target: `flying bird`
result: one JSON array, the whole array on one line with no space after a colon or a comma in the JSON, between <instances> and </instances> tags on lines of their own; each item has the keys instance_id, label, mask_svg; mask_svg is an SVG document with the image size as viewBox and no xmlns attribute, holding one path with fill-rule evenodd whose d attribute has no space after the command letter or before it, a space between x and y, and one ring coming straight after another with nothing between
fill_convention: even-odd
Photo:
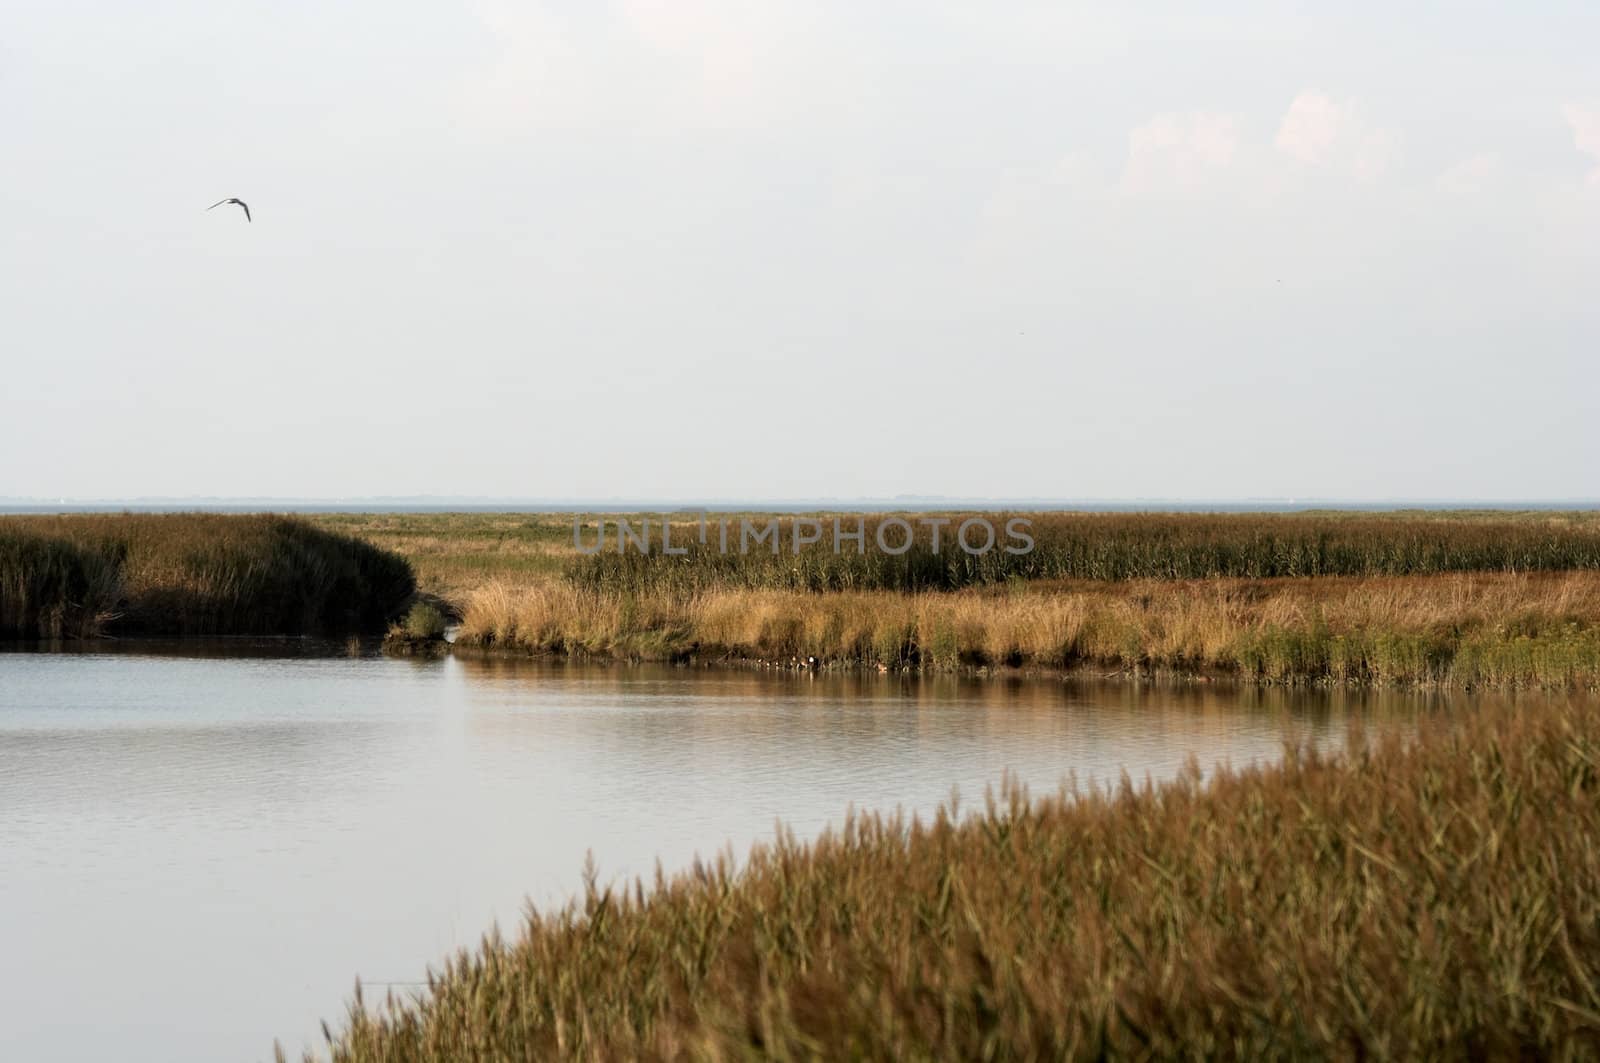
<instances>
[{"instance_id":1,"label":"flying bird","mask_svg":"<svg viewBox=\"0 0 1600 1063\"><path fill-rule=\"evenodd\" d=\"M214 204L207 208L208 211L225 204L236 204L243 210L248 222L252 222L249 206L243 201L236 197L229 197Z\"/></svg>"}]
</instances>

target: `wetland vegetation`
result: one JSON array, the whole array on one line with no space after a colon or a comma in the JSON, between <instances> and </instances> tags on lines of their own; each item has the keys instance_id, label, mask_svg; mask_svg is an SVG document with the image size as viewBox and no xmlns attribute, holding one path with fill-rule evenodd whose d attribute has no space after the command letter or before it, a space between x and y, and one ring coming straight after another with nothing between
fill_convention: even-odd
<instances>
[{"instance_id":1,"label":"wetland vegetation","mask_svg":"<svg viewBox=\"0 0 1600 1063\"><path fill-rule=\"evenodd\" d=\"M389 630L394 650L435 649L449 622L460 620L458 646L505 652L702 663L729 662L924 671L1023 670L1238 678L1263 682L1600 688L1600 519L1593 513L1230 514L1021 514L1034 549L1024 553L960 550L953 531L971 514L904 514L911 548L893 554L873 548L884 514L759 517L777 526L782 549L719 550L719 521L738 527L750 514L608 516L605 523L673 524L674 553L664 553L658 530L648 550L579 552L570 514L96 515L0 518L0 638L74 638L107 634L290 634ZM866 538L833 550L831 521ZM798 525L821 527L820 541L794 548ZM577 537L592 547L599 518L589 517ZM1005 529L1019 514L989 514L992 526Z\"/></svg>"},{"instance_id":2,"label":"wetland vegetation","mask_svg":"<svg viewBox=\"0 0 1600 1063\"><path fill-rule=\"evenodd\" d=\"M1128 514L1110 513L956 514L748 518L709 522L702 544L699 522L675 521L673 541L682 554L669 554L658 531L645 550L621 547L614 530L607 547L569 563L569 579L594 590L691 592L740 588L821 591L945 591L1024 580L1176 580L1428 575L1449 572L1523 572L1600 569L1600 527L1586 521L1332 514ZM751 528L776 532L752 545ZM584 537L585 549L596 548L599 530ZM977 525L964 537L964 523Z\"/></svg>"},{"instance_id":3,"label":"wetland vegetation","mask_svg":"<svg viewBox=\"0 0 1600 1063\"><path fill-rule=\"evenodd\" d=\"M1084 1058L1106 1056L1579 1056L1600 1049L1600 701L1600 517L1544 513L1249 516L1033 516L1039 557L933 553L931 539L900 555L697 551L698 518L680 515L686 554L579 554L568 515L86 516L0 519L0 633L11 638L382 631L405 653L435 653L453 621L461 644L518 655L776 663L905 673L1031 670L1340 685L1504 689L1496 700L1453 703L1407 736L1387 735L1331 755L1294 749L1278 764L1032 799L1013 785L971 815L952 807L924 821L868 812L804 844L785 832L738 864L728 854L650 883L591 883L567 908L532 911L519 932L455 955L416 993L356 1001L325 1047L339 1061L493 1058Z\"/></svg>"},{"instance_id":4,"label":"wetland vegetation","mask_svg":"<svg viewBox=\"0 0 1600 1063\"><path fill-rule=\"evenodd\" d=\"M382 630L385 622L411 597L416 583L408 561L361 539L327 530L299 516L197 514L193 513L0 517L0 638L27 639L81 638L107 634L197 636L220 635L335 634Z\"/></svg>"},{"instance_id":5,"label":"wetland vegetation","mask_svg":"<svg viewBox=\"0 0 1600 1063\"><path fill-rule=\"evenodd\" d=\"M860 813L807 845L781 833L736 869L726 856L649 884L590 882L584 895L559 912L531 912L520 933L453 956L418 994L357 1001L327 1047L339 1063L476 1059L1033 1058L1576 1058L1600 1052L1600 704L1578 697L1435 718L1408 740L1393 736L1329 757L1298 750L1278 764L1158 785L1072 793L1031 801L1015 786L965 818L953 806L929 821Z\"/></svg>"},{"instance_id":6,"label":"wetland vegetation","mask_svg":"<svg viewBox=\"0 0 1600 1063\"><path fill-rule=\"evenodd\" d=\"M1593 513L1458 512L1255 514L1029 514L1032 552L968 554L951 541L963 514L904 514L917 536L910 551L893 555L871 548L881 516L839 516L849 531L861 520L868 547L833 551L831 515L779 518L781 550L720 547L718 521L737 527L749 514L712 515L703 545L699 515L663 515L683 553L665 554L658 532L649 551L608 549L585 556L575 546L573 516L560 514L423 514L317 517L325 526L365 537L412 559L424 590L437 594L463 620L457 644L516 652L649 660L789 663L814 657L826 666L932 671L1011 668L1234 677L1265 682L1588 688L1600 687L1600 517ZM794 523L809 519L823 526L821 541L793 550ZM598 518L588 517L578 532L586 548L596 543ZM945 535L938 554L932 548L935 528ZM996 528L1019 515L993 514Z\"/></svg>"},{"instance_id":7,"label":"wetland vegetation","mask_svg":"<svg viewBox=\"0 0 1600 1063\"><path fill-rule=\"evenodd\" d=\"M727 589L690 594L605 592L559 582L521 587L493 585L470 597L458 643L570 655L659 660L790 662L815 657L826 664L926 671L1009 668L1182 675L1229 675L1266 682L1600 687L1600 572L1529 575L1469 574L1417 577L1052 583L910 594L879 591L818 593L784 590Z\"/></svg>"}]
</instances>

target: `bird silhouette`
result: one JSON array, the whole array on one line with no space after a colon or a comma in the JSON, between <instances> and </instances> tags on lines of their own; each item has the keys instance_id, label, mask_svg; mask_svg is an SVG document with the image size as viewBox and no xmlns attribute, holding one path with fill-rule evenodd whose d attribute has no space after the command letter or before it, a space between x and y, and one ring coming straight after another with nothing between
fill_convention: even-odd
<instances>
[{"instance_id":1,"label":"bird silhouette","mask_svg":"<svg viewBox=\"0 0 1600 1063\"><path fill-rule=\"evenodd\" d=\"M251 215L249 206L243 201L236 197L229 197L214 204L206 210L213 210L216 206L227 204L235 204L241 207L245 215L248 222L253 222Z\"/></svg>"}]
</instances>

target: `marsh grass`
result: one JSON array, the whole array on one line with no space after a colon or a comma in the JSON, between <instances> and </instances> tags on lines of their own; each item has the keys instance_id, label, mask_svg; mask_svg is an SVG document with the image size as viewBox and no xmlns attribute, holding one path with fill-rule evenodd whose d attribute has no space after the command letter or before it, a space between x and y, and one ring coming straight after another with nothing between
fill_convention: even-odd
<instances>
[{"instance_id":1,"label":"marsh grass","mask_svg":"<svg viewBox=\"0 0 1600 1063\"><path fill-rule=\"evenodd\" d=\"M447 621L443 613L431 602L418 601L412 605L401 624L401 629L406 636L416 639L442 639L446 631Z\"/></svg>"},{"instance_id":2,"label":"marsh grass","mask_svg":"<svg viewBox=\"0 0 1600 1063\"><path fill-rule=\"evenodd\" d=\"M796 556L790 547L795 517L782 518L784 550L738 554L738 521L772 519L758 514L713 514L707 544L716 543L716 520L730 520L734 552L698 548L699 518L676 514L608 515L607 553L583 558L573 547L573 514L344 514L314 518L324 527L361 536L412 559L430 590L465 616L461 644L534 652L667 660L745 658L775 661L814 655L833 662L929 671L1002 667L1217 672L1274 682L1407 683L1594 686L1600 673L1600 608L1593 589L1600 553L1600 517L1590 512L1414 512L1254 515L1034 513L1035 553L974 559L951 545L951 531L967 514L904 514L906 521L948 518L937 557L925 528L919 548L904 556L832 554L831 514L820 514L825 542ZM651 556L614 554L618 517L656 528ZM669 557L660 554L659 521L674 521L673 541L691 553ZM584 517L583 543L594 545L596 516ZM862 517L869 538L882 515ZM999 530L1013 514L987 514Z\"/></svg>"},{"instance_id":3,"label":"marsh grass","mask_svg":"<svg viewBox=\"0 0 1600 1063\"><path fill-rule=\"evenodd\" d=\"M563 515L488 513L395 513L387 514L317 514L306 518L322 529L342 535L358 537L382 549L405 557L414 569L419 589L453 603L461 601L473 590L494 579L508 583L527 583L558 576L567 562L574 557L571 518Z\"/></svg>"},{"instance_id":4,"label":"marsh grass","mask_svg":"<svg viewBox=\"0 0 1600 1063\"><path fill-rule=\"evenodd\" d=\"M615 554L617 520L652 521L654 557L583 559L573 545L576 519L586 548L595 544L597 514L491 513L326 514L306 518L329 531L356 536L405 557L415 566L420 588L456 604L490 581L516 585L534 584L565 573L581 585L607 590L796 589L939 589L1026 579L1397 574L1475 570L1516 571L1593 568L1600 559L1600 517L1591 512L1415 511L1368 513L1322 512L1262 515L1054 513L985 514L1001 533L1011 515L1032 520L1038 544L1032 562L992 558L984 565L969 565L957 547L947 547L954 527L971 514L901 514L915 526L922 519L948 518L938 559L931 556L931 530L922 530L920 552L898 563L884 557L855 559L849 553L835 564L808 548L797 563L788 545L795 516L781 518L785 548L775 560L769 552L722 558L699 551L699 517L682 514L607 514L606 552ZM717 519L730 521L732 551L737 555L739 521L747 518L763 526L770 514L712 513L709 534L715 536ZM660 556L659 525L672 520L674 544L689 546L693 559ZM838 515L849 531L860 514L810 514L824 524L824 550L832 551L832 519ZM862 516L869 535L886 514Z\"/></svg>"},{"instance_id":5,"label":"marsh grass","mask_svg":"<svg viewBox=\"0 0 1600 1063\"><path fill-rule=\"evenodd\" d=\"M8 522L0 522L0 638L56 639L86 637L99 631L113 617L122 597L122 570L126 551L110 541L81 542L37 534Z\"/></svg>"},{"instance_id":6,"label":"marsh grass","mask_svg":"<svg viewBox=\"0 0 1600 1063\"><path fill-rule=\"evenodd\" d=\"M675 523L673 544L683 555L665 555L658 530L647 553L633 547L620 551L614 528L605 550L569 561L567 572L576 585L596 590L689 592L714 589L867 590L949 590L1021 580L1084 580L1290 578L1344 575L1420 575L1462 571L1524 572L1600 569L1600 528L1592 521L1565 515L1509 517L1413 515L1112 514L1104 513L902 514L916 533L911 547L900 555L877 548L878 528L888 515L788 517L778 520L777 548L744 542L739 518L731 518L727 550L714 524L701 545L698 522ZM995 546L979 555L963 550L956 541L958 527L969 518L984 518L996 529ZM810 519L821 525L821 542L794 549L796 522ZM1022 553L1024 544L1005 535L1006 524L1014 518L1028 519L1033 546ZM834 539L834 520L846 531L863 530L865 544ZM899 549L903 529L889 529L884 540ZM977 527L968 543L977 550L985 541ZM586 548L598 542L593 531L586 533ZM924 522L944 520L938 529Z\"/></svg>"},{"instance_id":7,"label":"marsh grass","mask_svg":"<svg viewBox=\"0 0 1600 1063\"><path fill-rule=\"evenodd\" d=\"M583 896L559 912L531 912L520 933L450 957L417 998L357 999L327 1048L338 1063L512 1059L664 1059L1591 1058L1600 1050L1600 713L1593 698L1498 706L1423 721L1419 737L1362 743L1334 758L1296 749L1279 765L1217 772L1202 785L1196 767L1172 784L1071 792L1035 801L1014 785L964 819L953 803L927 821L860 813L808 844L782 831L736 870L726 857L644 883L602 884L591 869Z\"/></svg>"},{"instance_id":8,"label":"marsh grass","mask_svg":"<svg viewBox=\"0 0 1600 1063\"><path fill-rule=\"evenodd\" d=\"M411 595L415 584L407 561L358 539L325 531L300 518L269 515L168 514L91 515L0 518L0 638L79 637L105 632L146 635L325 634L382 630L386 620Z\"/></svg>"},{"instance_id":9,"label":"marsh grass","mask_svg":"<svg viewBox=\"0 0 1600 1063\"><path fill-rule=\"evenodd\" d=\"M828 663L932 671L1001 667L1226 673L1263 681L1589 688L1600 686L1600 572L1524 575L1489 574L1284 580L1088 581L925 593L720 590L684 595L663 591L614 594L555 581L533 586L491 584L469 598L457 643L538 653L665 660L745 659L779 661L815 656Z\"/></svg>"}]
</instances>

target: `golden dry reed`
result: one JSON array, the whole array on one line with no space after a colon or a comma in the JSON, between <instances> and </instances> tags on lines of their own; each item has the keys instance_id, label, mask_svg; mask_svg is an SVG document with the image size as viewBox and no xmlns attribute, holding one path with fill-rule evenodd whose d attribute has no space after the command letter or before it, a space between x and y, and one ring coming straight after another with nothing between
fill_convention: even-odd
<instances>
[{"instance_id":1,"label":"golden dry reed","mask_svg":"<svg viewBox=\"0 0 1600 1063\"><path fill-rule=\"evenodd\" d=\"M326 531L301 518L268 515L169 514L90 514L46 517L0 517L0 638L85 637L103 633L164 635L299 634L377 630L413 594L414 578L406 560L351 536Z\"/></svg>"},{"instance_id":2,"label":"golden dry reed","mask_svg":"<svg viewBox=\"0 0 1600 1063\"><path fill-rule=\"evenodd\" d=\"M781 661L815 656L825 663L930 671L1002 667L1228 673L1267 681L1573 687L1600 687L1600 572L1523 575L1492 574L1287 580L1081 582L926 593L719 590L683 595L663 591L632 594L589 590L558 581L533 586L492 584L469 596L458 643L542 653L703 662L730 659Z\"/></svg>"},{"instance_id":3,"label":"golden dry reed","mask_svg":"<svg viewBox=\"0 0 1600 1063\"><path fill-rule=\"evenodd\" d=\"M584 897L554 914L534 912L513 941L494 936L450 959L417 999L357 1000L328 1047L338 1063L551 1059L599 1060L1232 1058L1594 1058L1600 1051L1600 702L1577 697L1431 718L1411 741L1390 736L1332 759L1301 750L1275 766L1220 772L1202 786L1195 769L1173 784L1061 795L1034 802L1014 786L966 819L947 809L928 822L861 814L807 845L781 833L736 871L726 857L654 883L604 887L592 878Z\"/></svg>"}]
</instances>

